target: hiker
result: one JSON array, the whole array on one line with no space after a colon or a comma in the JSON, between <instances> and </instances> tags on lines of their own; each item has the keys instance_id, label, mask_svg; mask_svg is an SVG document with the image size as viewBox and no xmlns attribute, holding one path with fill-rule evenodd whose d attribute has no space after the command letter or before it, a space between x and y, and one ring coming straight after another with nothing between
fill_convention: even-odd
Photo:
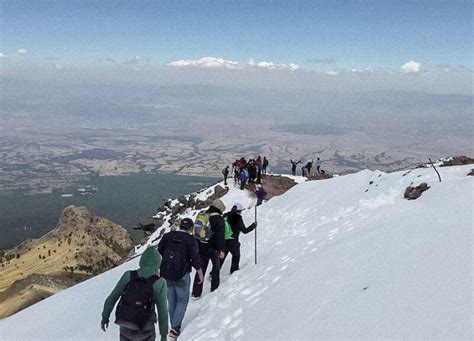
<instances>
[{"instance_id":1,"label":"hiker","mask_svg":"<svg viewBox=\"0 0 474 341\"><path fill-rule=\"evenodd\" d=\"M294 177L296 173L296 169L297 165L302 161L297 161L297 162L290 159L291 165L292 163L292 169L291 167L292 173L292 174ZM304 177L304 174L303 175Z\"/></svg>"},{"instance_id":2,"label":"hiker","mask_svg":"<svg viewBox=\"0 0 474 341\"><path fill-rule=\"evenodd\" d=\"M257 170L256 163L254 159L250 159L247 165L247 169L249 176L249 182L255 182L255 181L257 178Z\"/></svg>"},{"instance_id":3,"label":"hiker","mask_svg":"<svg viewBox=\"0 0 474 341\"><path fill-rule=\"evenodd\" d=\"M263 174L266 174L268 165L269 165L269 162L267 158L265 157L267 156L264 156L262 168L263 172Z\"/></svg>"},{"instance_id":4,"label":"hiker","mask_svg":"<svg viewBox=\"0 0 474 341\"><path fill-rule=\"evenodd\" d=\"M212 263L212 269L210 273L211 279L211 292L215 291L218 287L220 283L220 259L224 258L225 244L225 226L222 214L225 209L224 203L219 199L215 199L211 204L207 212L209 215L209 220L208 222L210 231L211 231L209 239L198 239L199 252L201 260L202 272L204 277L210 260ZM203 284L197 273L194 279L192 294L193 299L197 299L201 296L203 288ZM193 235L197 238L199 237L195 234Z\"/></svg>"},{"instance_id":5,"label":"hiker","mask_svg":"<svg viewBox=\"0 0 474 341\"><path fill-rule=\"evenodd\" d=\"M222 171L222 173L224 177L224 185L227 186L227 178L229 174L229 166L227 165Z\"/></svg>"},{"instance_id":6,"label":"hiker","mask_svg":"<svg viewBox=\"0 0 474 341\"><path fill-rule=\"evenodd\" d=\"M262 173L263 169L263 163L260 155L259 155L256 160L257 174L257 179L260 180L261 178Z\"/></svg>"},{"instance_id":7,"label":"hiker","mask_svg":"<svg viewBox=\"0 0 474 341\"><path fill-rule=\"evenodd\" d=\"M239 177L240 181L240 189L242 190L244 189L248 179L249 178L249 174L246 168L244 168L240 173Z\"/></svg>"},{"instance_id":8,"label":"hiker","mask_svg":"<svg viewBox=\"0 0 474 341\"><path fill-rule=\"evenodd\" d=\"M202 284L203 280L203 275L198 248L198 242L191 234L193 226L193 221L189 218L184 218L180 224L179 230L169 232L164 235L158 245L158 250L163 258L160 268L160 274L166 279L168 290L168 303L171 326L170 333L167 335L171 338L177 338L181 332L181 324L185 314L189 300L191 277L190 279L191 266L196 269L196 273L199 278L199 283Z\"/></svg>"},{"instance_id":9,"label":"hiker","mask_svg":"<svg viewBox=\"0 0 474 341\"><path fill-rule=\"evenodd\" d=\"M237 270L239 270L240 254L240 247L239 236L240 232L246 234L252 231L256 228L257 224L256 222L252 223L249 227L246 227L243 221L241 214L243 207L240 203L235 203L232 208L231 211L225 214L224 218L226 225L225 238L226 236L225 244L226 248L224 257L221 261L221 267L224 262L226 257L229 252L232 256L230 271L230 275Z\"/></svg>"},{"instance_id":10,"label":"hiker","mask_svg":"<svg viewBox=\"0 0 474 341\"><path fill-rule=\"evenodd\" d=\"M320 167L322 162L321 161L319 157L318 156L316 163L316 168L318 175L320 172Z\"/></svg>"},{"instance_id":11,"label":"hiker","mask_svg":"<svg viewBox=\"0 0 474 341\"><path fill-rule=\"evenodd\" d=\"M305 166L304 165L306 175L307 177L311 177L311 169L313 164L313 160L309 161L308 162Z\"/></svg>"},{"instance_id":12,"label":"hiker","mask_svg":"<svg viewBox=\"0 0 474 341\"><path fill-rule=\"evenodd\" d=\"M240 160L236 159L232 164L234 176L234 186L237 186L239 183L239 179L240 169L239 164L240 166Z\"/></svg>"},{"instance_id":13,"label":"hiker","mask_svg":"<svg viewBox=\"0 0 474 341\"><path fill-rule=\"evenodd\" d=\"M265 198L267 194L263 188L264 187L260 184L257 184L256 187L256 191L255 193L257 197L257 201L256 206L260 206Z\"/></svg>"},{"instance_id":14,"label":"hiker","mask_svg":"<svg viewBox=\"0 0 474 341\"><path fill-rule=\"evenodd\" d=\"M105 332L108 327L110 314L119 298L121 298L116 310L116 318L115 323L120 326L120 340L155 340L155 324L157 320L155 305L158 311L158 319L161 341L166 341L168 332L167 286L164 278L160 278L157 274L161 261L161 257L155 247L148 247L141 256L138 269L134 271L126 271L122 276L111 293L105 301L102 313L101 329Z\"/></svg>"}]
</instances>

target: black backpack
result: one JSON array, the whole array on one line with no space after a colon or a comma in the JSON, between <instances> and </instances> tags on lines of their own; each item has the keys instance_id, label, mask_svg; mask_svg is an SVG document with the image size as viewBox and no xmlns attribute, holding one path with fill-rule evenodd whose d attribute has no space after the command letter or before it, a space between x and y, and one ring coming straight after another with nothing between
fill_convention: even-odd
<instances>
[{"instance_id":1,"label":"black backpack","mask_svg":"<svg viewBox=\"0 0 474 341\"><path fill-rule=\"evenodd\" d=\"M166 246L162 259L160 269L160 275L168 280L175 281L180 279L186 274L187 266L187 261L186 257L185 246L182 240L176 239L171 239L169 243Z\"/></svg>"},{"instance_id":2,"label":"black backpack","mask_svg":"<svg viewBox=\"0 0 474 341\"><path fill-rule=\"evenodd\" d=\"M154 299L154 295L153 284L160 278L156 274L148 278L139 277L136 270L130 273L130 280L123 292L116 310L116 324L125 326L134 329L142 329L148 321L153 311Z\"/></svg>"}]
</instances>

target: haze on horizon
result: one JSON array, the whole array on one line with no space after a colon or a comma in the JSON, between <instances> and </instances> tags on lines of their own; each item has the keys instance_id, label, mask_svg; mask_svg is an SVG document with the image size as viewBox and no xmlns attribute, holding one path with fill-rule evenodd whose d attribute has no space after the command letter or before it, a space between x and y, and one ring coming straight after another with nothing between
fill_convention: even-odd
<instances>
[{"instance_id":1,"label":"haze on horizon","mask_svg":"<svg viewBox=\"0 0 474 341\"><path fill-rule=\"evenodd\" d=\"M473 69L472 46L472 1L435 2L311 1L234 2L208 1L127 1L121 2L71 1L1 1L0 6L0 116L4 123L0 135L11 145L20 145L25 141L52 144L57 134L90 136L90 131L127 129L137 135L176 136L204 141L203 155L217 152L230 134L237 141L229 141L225 158L241 153L266 153L280 163L290 157L311 158L316 151L335 162L344 153L356 163L360 160L357 151L368 154L393 153L394 159L440 157L446 154L472 153L472 83ZM290 146L286 151L274 151L271 143ZM372 163L362 162L357 167L370 167ZM68 152L83 150L75 145Z\"/></svg>"}]
</instances>

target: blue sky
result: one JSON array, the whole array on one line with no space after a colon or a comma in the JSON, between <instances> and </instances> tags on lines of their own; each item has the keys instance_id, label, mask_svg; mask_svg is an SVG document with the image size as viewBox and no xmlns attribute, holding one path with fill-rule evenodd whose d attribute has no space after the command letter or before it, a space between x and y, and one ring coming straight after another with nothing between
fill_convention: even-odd
<instances>
[{"instance_id":1,"label":"blue sky","mask_svg":"<svg viewBox=\"0 0 474 341\"><path fill-rule=\"evenodd\" d=\"M471 94L473 69L472 16L474 6L472 1L385 1L381 0L365 1L200 1L196 0L180 1L84 1L0 0L0 77L56 78L69 72L69 81L79 78L101 80L108 77L113 80L139 82L160 80L166 83L269 87L278 86L299 88L366 89L382 89Z\"/></svg>"},{"instance_id":2,"label":"blue sky","mask_svg":"<svg viewBox=\"0 0 474 341\"><path fill-rule=\"evenodd\" d=\"M1 0L1 37L0 52L12 58L20 48L27 49L29 55L40 58L60 59L64 62L91 64L107 58L122 62L136 56L159 63L183 59L197 59L208 56L243 62L251 58L278 63L295 63L304 68L313 69L327 68L329 63L334 68L397 67L410 60L429 65L448 64L472 67L472 15L473 5L471 1L279 1L65 1L7 1Z\"/></svg>"}]
</instances>

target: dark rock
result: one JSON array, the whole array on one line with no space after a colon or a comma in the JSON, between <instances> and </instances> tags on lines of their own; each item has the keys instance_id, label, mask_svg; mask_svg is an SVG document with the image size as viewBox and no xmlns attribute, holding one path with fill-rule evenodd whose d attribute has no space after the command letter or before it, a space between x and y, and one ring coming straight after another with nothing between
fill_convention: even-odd
<instances>
[{"instance_id":1,"label":"dark rock","mask_svg":"<svg viewBox=\"0 0 474 341\"><path fill-rule=\"evenodd\" d=\"M426 183L423 183L416 187L408 186L405 191L404 195L404 199L405 198L409 200L414 200L420 197L422 193L430 188Z\"/></svg>"},{"instance_id":2,"label":"dark rock","mask_svg":"<svg viewBox=\"0 0 474 341\"><path fill-rule=\"evenodd\" d=\"M457 157L453 157L451 160L445 161L439 166L442 167L459 165L474 164L474 159L466 156L455 156Z\"/></svg>"},{"instance_id":3,"label":"dark rock","mask_svg":"<svg viewBox=\"0 0 474 341\"><path fill-rule=\"evenodd\" d=\"M470 176L474 176L474 169L470 169L472 170L466 175Z\"/></svg>"}]
</instances>

